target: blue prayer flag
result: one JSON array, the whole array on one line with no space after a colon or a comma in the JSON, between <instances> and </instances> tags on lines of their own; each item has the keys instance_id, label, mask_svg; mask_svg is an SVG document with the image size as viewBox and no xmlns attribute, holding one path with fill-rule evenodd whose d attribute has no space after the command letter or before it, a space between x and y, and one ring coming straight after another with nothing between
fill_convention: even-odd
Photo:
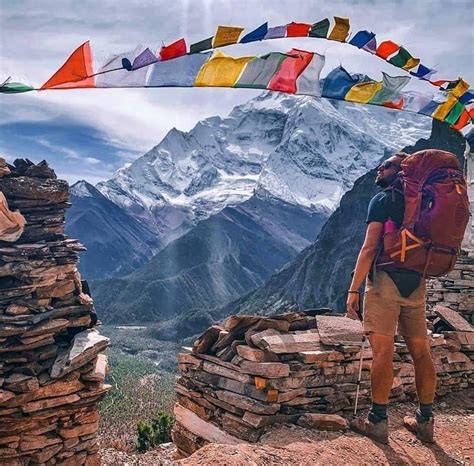
<instances>
[{"instance_id":1,"label":"blue prayer flag","mask_svg":"<svg viewBox=\"0 0 474 466\"><path fill-rule=\"evenodd\" d=\"M474 100L474 89L470 89L470 90L466 92L459 98L459 102L460 102L463 104L469 103L470 101Z\"/></svg>"},{"instance_id":2,"label":"blue prayer flag","mask_svg":"<svg viewBox=\"0 0 474 466\"><path fill-rule=\"evenodd\" d=\"M410 74L419 78L421 78L429 74L433 74L435 70L429 68L421 64L419 64L418 68L414 71L410 71Z\"/></svg>"},{"instance_id":3,"label":"blue prayer flag","mask_svg":"<svg viewBox=\"0 0 474 466\"><path fill-rule=\"evenodd\" d=\"M248 43L250 42L262 40L264 38L268 31L268 22L266 22L253 31L252 31L244 36L239 42L240 43Z\"/></svg>"},{"instance_id":4,"label":"blue prayer flag","mask_svg":"<svg viewBox=\"0 0 474 466\"><path fill-rule=\"evenodd\" d=\"M354 37L349 41L349 44L353 45L359 48L361 48L367 44L371 39L375 37L375 34L371 32L364 30L365 31L360 31L356 33Z\"/></svg>"},{"instance_id":5,"label":"blue prayer flag","mask_svg":"<svg viewBox=\"0 0 474 466\"><path fill-rule=\"evenodd\" d=\"M322 96L327 98L331 98L339 100L344 100L347 93L352 87L360 81L359 79L354 79L342 66L337 68L336 68L329 73L324 80L324 83L322 92Z\"/></svg>"}]
</instances>

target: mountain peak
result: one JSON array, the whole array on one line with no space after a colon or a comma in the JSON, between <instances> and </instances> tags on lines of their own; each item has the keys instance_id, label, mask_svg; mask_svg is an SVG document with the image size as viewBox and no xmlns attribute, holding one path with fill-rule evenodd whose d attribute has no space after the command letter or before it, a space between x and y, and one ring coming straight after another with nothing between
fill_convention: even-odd
<instances>
[{"instance_id":1,"label":"mountain peak","mask_svg":"<svg viewBox=\"0 0 474 466\"><path fill-rule=\"evenodd\" d=\"M70 194L80 198L88 197L92 197L96 195L101 195L101 193L91 184L84 180L80 180L73 184L70 188Z\"/></svg>"},{"instance_id":2,"label":"mountain peak","mask_svg":"<svg viewBox=\"0 0 474 466\"><path fill-rule=\"evenodd\" d=\"M174 211L170 216L177 225L180 221L194 223L220 211L228 205L240 204L250 198L255 190L262 187L272 195L286 202L315 210L336 208L342 195L362 173L372 168L390 151L409 144L429 134L429 121L416 115L407 115L374 107L370 108L343 102L335 106L331 101L308 96L298 96L275 92L264 92L249 101L235 107L226 118L212 117L200 121L187 133L173 127L158 145L127 167L118 171L112 179L97 186L100 191L113 202L129 209L136 215L149 218L151 222L162 221L164 208Z\"/></svg>"}]
</instances>

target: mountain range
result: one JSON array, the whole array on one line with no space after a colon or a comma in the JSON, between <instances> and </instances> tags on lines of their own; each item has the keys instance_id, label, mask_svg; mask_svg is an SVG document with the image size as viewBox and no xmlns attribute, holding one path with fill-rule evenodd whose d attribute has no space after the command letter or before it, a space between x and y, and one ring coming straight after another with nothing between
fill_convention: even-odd
<instances>
[{"instance_id":1,"label":"mountain range","mask_svg":"<svg viewBox=\"0 0 474 466\"><path fill-rule=\"evenodd\" d=\"M94 278L92 285L99 315L107 322L156 322L189 314L197 315L212 309L218 309L260 287L283 267L287 269L315 240L326 220L339 204L342 195L352 188L354 181L374 167L401 144L412 144L429 133L429 121L418 116L382 109L283 94L264 93L233 110L226 118L214 117L201 121L188 134L174 129L156 146L133 163L122 168L109 180L93 187L81 181L72 188L72 207L68 221L68 233L80 238L92 253L83 255L81 270L85 278ZM97 230L88 228L98 215L100 219ZM121 210L118 216L107 202Z\"/></svg>"}]
</instances>

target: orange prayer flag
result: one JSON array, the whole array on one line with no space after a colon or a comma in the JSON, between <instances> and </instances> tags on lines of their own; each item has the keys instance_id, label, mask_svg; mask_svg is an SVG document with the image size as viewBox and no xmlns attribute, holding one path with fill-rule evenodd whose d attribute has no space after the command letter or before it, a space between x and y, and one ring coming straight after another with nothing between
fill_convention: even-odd
<instances>
[{"instance_id":1,"label":"orange prayer flag","mask_svg":"<svg viewBox=\"0 0 474 466\"><path fill-rule=\"evenodd\" d=\"M61 67L40 89L41 90L56 88L88 88L95 87L95 81L93 76L92 63L92 54L89 40L75 50Z\"/></svg>"},{"instance_id":2,"label":"orange prayer flag","mask_svg":"<svg viewBox=\"0 0 474 466\"><path fill-rule=\"evenodd\" d=\"M395 102L389 101L383 103L382 105L385 107L395 109L399 109L399 110L403 109L404 101L403 97L401 97L399 102Z\"/></svg>"},{"instance_id":3,"label":"orange prayer flag","mask_svg":"<svg viewBox=\"0 0 474 466\"><path fill-rule=\"evenodd\" d=\"M470 117L469 112L465 110L461 115L455 125L453 125L453 128L459 131L470 122Z\"/></svg>"},{"instance_id":4,"label":"orange prayer flag","mask_svg":"<svg viewBox=\"0 0 474 466\"><path fill-rule=\"evenodd\" d=\"M397 44L389 40L381 43L377 49L376 54L376 55L386 59L391 55L400 49L400 45Z\"/></svg>"}]
</instances>

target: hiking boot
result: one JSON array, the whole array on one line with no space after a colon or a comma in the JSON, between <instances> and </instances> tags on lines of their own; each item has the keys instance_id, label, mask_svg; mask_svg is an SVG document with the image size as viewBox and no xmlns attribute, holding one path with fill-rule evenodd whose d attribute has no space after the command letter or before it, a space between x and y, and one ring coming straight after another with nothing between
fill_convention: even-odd
<instances>
[{"instance_id":1,"label":"hiking boot","mask_svg":"<svg viewBox=\"0 0 474 466\"><path fill-rule=\"evenodd\" d=\"M433 416L426 420L418 420L417 418L409 416L405 416L403 421L406 428L412 433L416 434L417 438L423 442L428 443L433 443L434 427L434 420Z\"/></svg>"},{"instance_id":2,"label":"hiking boot","mask_svg":"<svg viewBox=\"0 0 474 466\"><path fill-rule=\"evenodd\" d=\"M363 435L368 437L380 443L388 444L388 425L387 420L381 420L377 422L373 422L366 418L358 418L350 422L350 427L356 432Z\"/></svg>"}]
</instances>

